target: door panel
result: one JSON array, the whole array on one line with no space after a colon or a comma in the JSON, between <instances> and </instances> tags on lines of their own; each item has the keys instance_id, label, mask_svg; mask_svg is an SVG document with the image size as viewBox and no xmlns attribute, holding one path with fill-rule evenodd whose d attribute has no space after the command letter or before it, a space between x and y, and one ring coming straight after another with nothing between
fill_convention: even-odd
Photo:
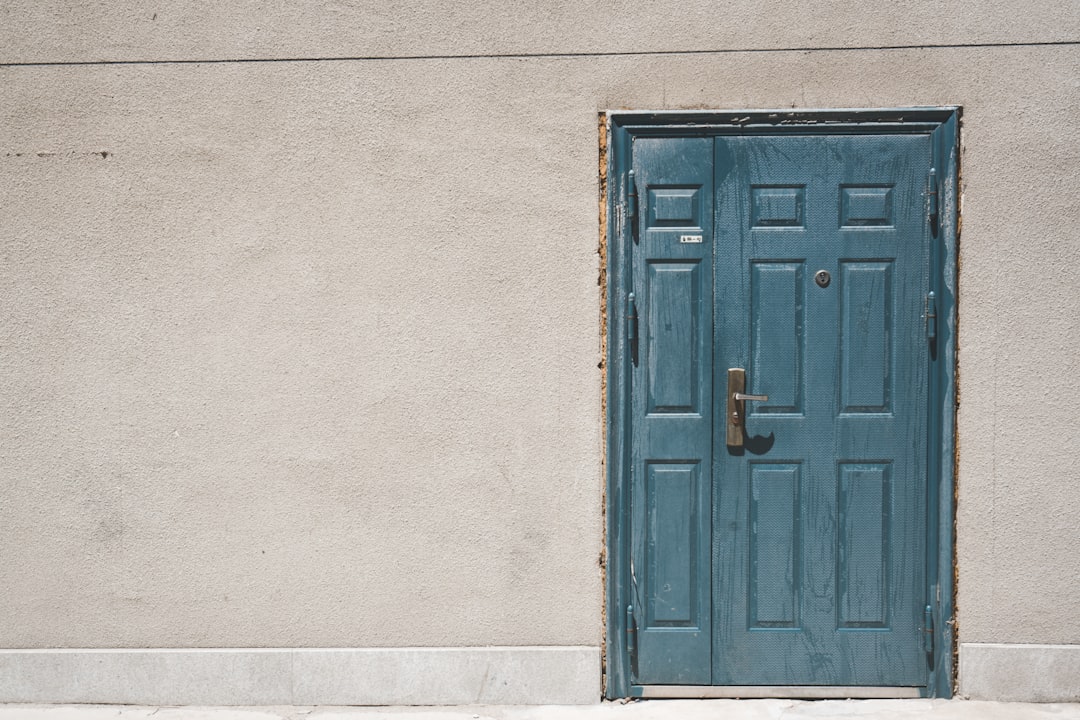
<instances>
[{"instance_id":1,"label":"door panel","mask_svg":"<svg viewBox=\"0 0 1080 720\"><path fill-rule=\"evenodd\" d=\"M748 528L749 577L748 582L749 613L748 624L750 628L796 628L799 623L798 612L800 592L799 542L800 516L798 505L799 495L800 465L795 463L769 464L750 465L750 494Z\"/></svg>"},{"instance_id":2,"label":"door panel","mask_svg":"<svg viewBox=\"0 0 1080 720\"><path fill-rule=\"evenodd\" d=\"M733 136L635 139L632 161L641 200L637 241L631 251L631 283L637 294L639 342L631 375L631 584L638 646L631 677L636 684L918 686L928 682L922 623L926 601L927 473L927 351L921 311L930 276L923 184L932 159L929 137L914 135ZM768 394L768 401L746 403L744 449L725 445L726 373L728 367L747 368L747 394Z\"/></svg>"},{"instance_id":3,"label":"door panel","mask_svg":"<svg viewBox=\"0 0 1080 720\"><path fill-rule=\"evenodd\" d=\"M700 353L695 351L710 329L701 326L701 304L702 265L700 261L688 262L664 260L650 260L647 264L647 312L648 324L645 335L647 339L648 414L701 414L699 390L703 373L706 369L702 367Z\"/></svg>"},{"instance_id":4,"label":"door panel","mask_svg":"<svg viewBox=\"0 0 1080 720\"><path fill-rule=\"evenodd\" d=\"M717 561L713 683L763 685L920 685L927 681L920 629L925 596L926 472L926 345L921 326L921 299L929 287L926 227L921 191L930 160L929 139L917 136L828 136L822 137L716 138L718 218L716 252L717 276L738 280L717 285L717 360L726 366L751 368L747 392L770 395L768 403L747 403L747 447L743 452L716 445L715 550ZM789 562L786 544L766 552L775 574L790 565L792 613L784 622L762 622L761 610L778 584L761 584L763 538L774 537L782 524L785 534L798 532L799 544ZM783 468L799 468L791 493L765 492L760 479ZM810 279L771 288L767 271ZM831 279L824 286L812 279L823 269ZM801 405L793 388L805 386Z\"/></svg>"},{"instance_id":5,"label":"door panel","mask_svg":"<svg viewBox=\"0 0 1080 720\"><path fill-rule=\"evenodd\" d=\"M750 378L767 377L770 384L769 401L755 405L755 413L803 414L805 346L803 294L804 272L803 262L751 261L749 283L750 295L747 313L750 324Z\"/></svg>"},{"instance_id":6,"label":"door panel","mask_svg":"<svg viewBox=\"0 0 1080 720\"><path fill-rule=\"evenodd\" d=\"M888 413L891 409L890 399L892 394L891 345L893 310L892 261L878 262L852 261L839 261L840 366L839 371L840 413Z\"/></svg>"},{"instance_id":7,"label":"door panel","mask_svg":"<svg viewBox=\"0 0 1080 720\"><path fill-rule=\"evenodd\" d=\"M635 165L641 201L639 236L633 251L633 276L639 341L632 353L633 468L632 473L632 610L639 649L636 673L642 682L661 684L707 684L711 683L712 623L711 591L713 367L712 243L702 241L712 235L712 140L702 138L683 139L641 139L635 143ZM682 242L688 237L702 242Z\"/></svg>"}]
</instances>

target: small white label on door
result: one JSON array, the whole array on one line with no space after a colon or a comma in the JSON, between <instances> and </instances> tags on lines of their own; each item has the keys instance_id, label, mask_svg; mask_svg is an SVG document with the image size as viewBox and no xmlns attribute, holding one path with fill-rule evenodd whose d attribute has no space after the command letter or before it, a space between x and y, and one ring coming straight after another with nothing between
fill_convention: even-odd
<instances>
[{"instance_id":1,"label":"small white label on door","mask_svg":"<svg viewBox=\"0 0 1080 720\"><path fill-rule=\"evenodd\" d=\"M681 243L703 243L703 235L681 235L679 241Z\"/></svg>"}]
</instances>

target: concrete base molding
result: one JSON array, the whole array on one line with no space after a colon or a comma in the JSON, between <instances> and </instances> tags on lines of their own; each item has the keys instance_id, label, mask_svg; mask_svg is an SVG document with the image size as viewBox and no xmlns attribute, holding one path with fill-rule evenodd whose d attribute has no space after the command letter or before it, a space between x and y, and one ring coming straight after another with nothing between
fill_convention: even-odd
<instances>
[{"instance_id":1,"label":"concrete base molding","mask_svg":"<svg viewBox=\"0 0 1080 720\"><path fill-rule=\"evenodd\" d=\"M1080 702L1080 645L997 644L981 643L960 643L960 693L973 699L1024 702Z\"/></svg>"},{"instance_id":2,"label":"concrete base molding","mask_svg":"<svg viewBox=\"0 0 1080 720\"><path fill-rule=\"evenodd\" d=\"M77 649L0 650L0 703L72 703L170 705L417 705L494 704L582 704L599 702L601 695L600 651L598 647L545 647L318 649Z\"/></svg>"}]
</instances>

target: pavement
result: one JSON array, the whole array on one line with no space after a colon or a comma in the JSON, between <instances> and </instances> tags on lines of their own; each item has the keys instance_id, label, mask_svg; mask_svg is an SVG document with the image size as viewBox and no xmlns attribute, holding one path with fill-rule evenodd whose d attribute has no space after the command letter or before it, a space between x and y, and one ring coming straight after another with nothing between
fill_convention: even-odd
<instances>
[{"instance_id":1,"label":"pavement","mask_svg":"<svg viewBox=\"0 0 1080 720\"><path fill-rule=\"evenodd\" d=\"M79 705L0 705L0 720L820 720L830 718L859 720L1080 720L1080 703L1041 704L929 699L907 700L832 700L804 701L776 700L657 700L603 703L578 706L465 706L443 707L178 707Z\"/></svg>"}]
</instances>

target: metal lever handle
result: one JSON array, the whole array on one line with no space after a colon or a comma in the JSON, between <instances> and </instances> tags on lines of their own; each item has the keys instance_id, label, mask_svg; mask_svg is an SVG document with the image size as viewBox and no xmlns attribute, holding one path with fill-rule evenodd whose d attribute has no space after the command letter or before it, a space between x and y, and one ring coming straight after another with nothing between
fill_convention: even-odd
<instances>
[{"instance_id":1,"label":"metal lever handle","mask_svg":"<svg viewBox=\"0 0 1080 720\"><path fill-rule=\"evenodd\" d=\"M764 402L769 400L768 395L755 395L743 393L746 387L745 372L744 368L730 368L728 372L727 403L726 444L733 448L743 448L745 434L743 425L745 416L745 401L755 401Z\"/></svg>"}]
</instances>

